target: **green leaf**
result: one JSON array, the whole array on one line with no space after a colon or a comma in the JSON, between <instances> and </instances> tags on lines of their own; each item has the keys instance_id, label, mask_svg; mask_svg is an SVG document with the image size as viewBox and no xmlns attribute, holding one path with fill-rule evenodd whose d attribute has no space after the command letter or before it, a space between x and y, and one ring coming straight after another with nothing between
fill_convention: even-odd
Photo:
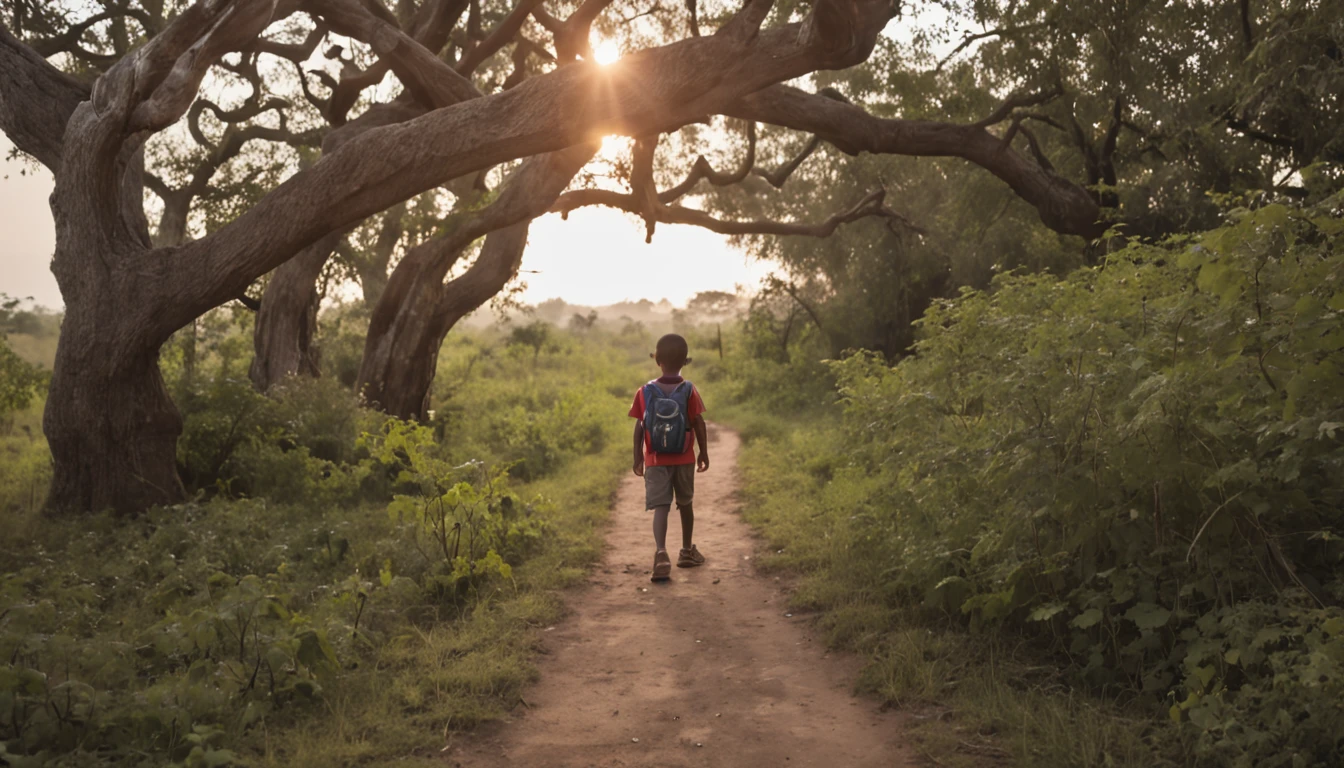
<instances>
[{"instance_id":1,"label":"green leaf","mask_svg":"<svg viewBox=\"0 0 1344 768\"><path fill-rule=\"evenodd\" d=\"M1064 603L1058 602L1053 602L1048 604L1040 606L1033 610L1028 617L1030 621L1045 621L1050 619L1062 611L1067 607Z\"/></svg>"},{"instance_id":2,"label":"green leaf","mask_svg":"<svg viewBox=\"0 0 1344 768\"><path fill-rule=\"evenodd\" d=\"M1217 670L1211 665L1197 666L1193 671L1194 676L1200 681L1204 689L1207 690Z\"/></svg>"},{"instance_id":3,"label":"green leaf","mask_svg":"<svg viewBox=\"0 0 1344 768\"><path fill-rule=\"evenodd\" d=\"M1073 626L1080 629L1087 629L1099 623L1103 617L1103 613L1100 609L1093 608L1084 611L1075 617L1070 623Z\"/></svg>"},{"instance_id":4,"label":"green leaf","mask_svg":"<svg viewBox=\"0 0 1344 768\"><path fill-rule=\"evenodd\" d=\"M296 655L298 662L309 669L316 669L327 665L336 666L338 662L334 651L323 633L313 630L305 630L297 635L299 645Z\"/></svg>"},{"instance_id":5,"label":"green leaf","mask_svg":"<svg viewBox=\"0 0 1344 768\"><path fill-rule=\"evenodd\" d=\"M1156 629L1167 624L1171 615L1171 611L1155 604L1146 602L1142 602L1133 606L1126 612L1125 617L1136 624L1142 630Z\"/></svg>"}]
</instances>

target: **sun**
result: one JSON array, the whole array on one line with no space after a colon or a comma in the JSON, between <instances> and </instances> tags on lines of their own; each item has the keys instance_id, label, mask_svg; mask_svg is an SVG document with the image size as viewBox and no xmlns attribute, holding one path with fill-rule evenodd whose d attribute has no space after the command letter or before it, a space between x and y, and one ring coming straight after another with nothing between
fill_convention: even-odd
<instances>
[{"instance_id":1,"label":"sun","mask_svg":"<svg viewBox=\"0 0 1344 768\"><path fill-rule=\"evenodd\" d=\"M612 40L603 40L593 47L593 60L600 65L605 66L617 61L621 56L621 52L617 43Z\"/></svg>"}]
</instances>

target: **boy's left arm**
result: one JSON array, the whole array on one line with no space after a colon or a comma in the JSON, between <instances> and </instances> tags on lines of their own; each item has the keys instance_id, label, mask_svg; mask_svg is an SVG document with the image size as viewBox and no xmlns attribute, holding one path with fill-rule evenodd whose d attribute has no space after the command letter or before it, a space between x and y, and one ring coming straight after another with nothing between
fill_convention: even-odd
<instances>
[{"instance_id":1,"label":"boy's left arm","mask_svg":"<svg viewBox=\"0 0 1344 768\"><path fill-rule=\"evenodd\" d=\"M697 467L697 472L705 472L709 467L709 459L707 451L707 431L705 422L702 415L697 414L694 419L693 428L696 438L698 448Z\"/></svg>"}]
</instances>

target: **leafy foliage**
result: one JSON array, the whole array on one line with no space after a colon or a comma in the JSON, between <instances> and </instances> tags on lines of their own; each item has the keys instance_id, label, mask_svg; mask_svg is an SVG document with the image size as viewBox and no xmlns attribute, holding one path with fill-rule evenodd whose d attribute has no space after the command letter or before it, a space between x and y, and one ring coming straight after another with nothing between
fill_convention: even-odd
<instances>
[{"instance_id":1,"label":"leafy foliage","mask_svg":"<svg viewBox=\"0 0 1344 768\"><path fill-rule=\"evenodd\" d=\"M6 338L0 335L0 431L9 431L12 427L14 414L27 408L38 394L44 390L48 380L49 373L23 360L10 348Z\"/></svg>"},{"instance_id":2,"label":"leafy foliage","mask_svg":"<svg viewBox=\"0 0 1344 768\"><path fill-rule=\"evenodd\" d=\"M1344 502L1344 302L1339 199L1304 209L1275 204L1233 207L1223 227L1154 245L1130 244L1100 265L1061 277L1013 274L929 308L914 355L890 368L879 356L859 354L833 364L845 410L843 429L829 450L791 454L825 515L812 524L845 543L833 557L868 563L866 582L850 586L893 608L916 605L963 622L973 633L1023 633L1057 654L1075 682L1103 692L1134 692L1178 723L1198 755L1224 765L1328 765L1343 759L1344 625L1340 532ZM824 559L814 567L848 573L837 561Z\"/></svg>"}]
</instances>

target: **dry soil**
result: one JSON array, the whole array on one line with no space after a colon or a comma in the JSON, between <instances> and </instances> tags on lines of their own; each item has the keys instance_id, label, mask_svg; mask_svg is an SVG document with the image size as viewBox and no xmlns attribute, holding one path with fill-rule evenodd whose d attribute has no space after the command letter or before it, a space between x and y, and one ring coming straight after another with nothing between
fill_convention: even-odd
<instances>
[{"instance_id":1,"label":"dry soil","mask_svg":"<svg viewBox=\"0 0 1344 768\"><path fill-rule=\"evenodd\" d=\"M756 572L753 562L758 545L738 513L736 458L740 441L734 432L710 425L711 468L696 478L696 543L709 562L699 568L674 568L671 582L650 583L653 554L650 513L644 511L642 479L630 475L621 485L615 503L606 556L585 586L568 596L569 617L547 632L539 682L526 691L510 720L451 747L445 756L463 766L639 768L693 766L884 768L916 764L902 737L900 714L880 711L875 701L851 694L856 661L830 652L809 632L805 618L791 614L780 582ZM674 558L681 534L675 510L667 539Z\"/></svg>"}]
</instances>

